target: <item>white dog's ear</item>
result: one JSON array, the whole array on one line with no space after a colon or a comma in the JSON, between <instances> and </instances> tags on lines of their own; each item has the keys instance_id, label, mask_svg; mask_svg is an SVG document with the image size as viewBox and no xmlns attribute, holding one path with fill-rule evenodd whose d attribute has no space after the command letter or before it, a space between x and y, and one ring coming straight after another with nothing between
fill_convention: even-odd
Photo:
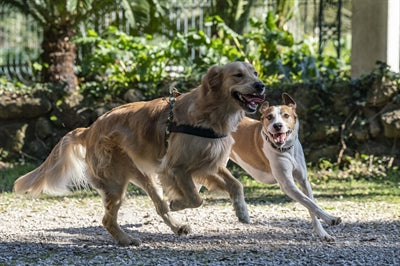
<instances>
[{"instance_id":1,"label":"white dog's ear","mask_svg":"<svg viewBox=\"0 0 400 266\"><path fill-rule=\"evenodd\" d=\"M202 82L202 86L206 93L209 90L215 90L221 87L222 83L222 67L220 66L214 66L209 69L204 77L203 76Z\"/></svg>"},{"instance_id":2,"label":"white dog's ear","mask_svg":"<svg viewBox=\"0 0 400 266\"><path fill-rule=\"evenodd\" d=\"M269 107L269 102L266 101L260 106L259 111L262 115L263 114L266 112Z\"/></svg>"},{"instance_id":3,"label":"white dog's ear","mask_svg":"<svg viewBox=\"0 0 400 266\"><path fill-rule=\"evenodd\" d=\"M282 98L283 100L285 105L291 106L295 108L296 108L296 103L290 95L286 93L284 93L282 94Z\"/></svg>"}]
</instances>

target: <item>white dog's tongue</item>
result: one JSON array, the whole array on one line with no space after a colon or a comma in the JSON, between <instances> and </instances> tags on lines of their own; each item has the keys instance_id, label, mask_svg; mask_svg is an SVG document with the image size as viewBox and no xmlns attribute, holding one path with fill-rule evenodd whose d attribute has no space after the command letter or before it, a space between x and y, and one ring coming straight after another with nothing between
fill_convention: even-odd
<instances>
[{"instance_id":1,"label":"white dog's tongue","mask_svg":"<svg viewBox=\"0 0 400 266\"><path fill-rule=\"evenodd\" d=\"M286 140L287 134L285 133L278 133L274 134L274 140L276 143L283 144Z\"/></svg>"}]
</instances>

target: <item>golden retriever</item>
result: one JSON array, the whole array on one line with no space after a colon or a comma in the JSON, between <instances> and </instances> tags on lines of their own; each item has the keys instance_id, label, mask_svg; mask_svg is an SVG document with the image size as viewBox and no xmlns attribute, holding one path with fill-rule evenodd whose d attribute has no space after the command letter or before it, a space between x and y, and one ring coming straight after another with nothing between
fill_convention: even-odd
<instances>
[{"instance_id":1,"label":"golden retriever","mask_svg":"<svg viewBox=\"0 0 400 266\"><path fill-rule=\"evenodd\" d=\"M143 189L151 197L158 213L175 234L186 234L190 232L190 226L181 224L173 218L170 212L200 206L202 201L195 184L201 184L210 189L222 189L229 193L239 220L248 224L249 218L241 183L235 179L225 167L233 142L231 135L246 112L255 112L258 103L263 101L265 86L258 78L254 66L245 62L236 62L221 66L212 66L203 78L201 85L187 93L170 99L160 98L151 101L126 104L114 109L97 119L90 127L75 129L62 138L41 166L16 180L14 188L17 193L29 192L36 195L42 192L61 193L74 186L85 186L89 184L99 192L104 202L105 212L102 223L119 245L139 245L141 240L131 237L121 229L117 223L117 215L129 181ZM170 129L171 123L178 127L190 127L192 132ZM158 185L158 179L169 200L170 206L163 198L162 191ZM201 136L193 131L206 131L213 136Z\"/></svg>"}]
</instances>

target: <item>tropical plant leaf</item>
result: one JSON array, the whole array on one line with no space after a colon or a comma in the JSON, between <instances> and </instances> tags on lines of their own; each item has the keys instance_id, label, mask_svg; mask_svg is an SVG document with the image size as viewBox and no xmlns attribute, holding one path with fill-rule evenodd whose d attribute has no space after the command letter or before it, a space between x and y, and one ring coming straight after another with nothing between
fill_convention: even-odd
<instances>
[{"instance_id":1,"label":"tropical plant leaf","mask_svg":"<svg viewBox=\"0 0 400 266\"><path fill-rule=\"evenodd\" d=\"M127 19L129 24L132 26L136 25L135 24L135 16L133 12L133 10L130 4L130 1L126 0L122 0L121 3L124 8L125 12L125 15Z\"/></svg>"},{"instance_id":2,"label":"tropical plant leaf","mask_svg":"<svg viewBox=\"0 0 400 266\"><path fill-rule=\"evenodd\" d=\"M71 13L77 9L78 1L79 0L67 0L66 3L66 10Z\"/></svg>"}]
</instances>

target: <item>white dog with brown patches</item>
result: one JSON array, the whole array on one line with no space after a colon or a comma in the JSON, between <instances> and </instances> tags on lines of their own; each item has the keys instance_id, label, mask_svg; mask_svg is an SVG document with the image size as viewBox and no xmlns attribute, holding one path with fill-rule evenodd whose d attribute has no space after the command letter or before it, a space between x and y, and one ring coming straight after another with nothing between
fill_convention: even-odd
<instances>
[{"instance_id":1,"label":"white dog with brown patches","mask_svg":"<svg viewBox=\"0 0 400 266\"><path fill-rule=\"evenodd\" d=\"M341 222L341 218L330 215L315 203L309 181L307 175L307 170L302 146L298 138L299 122L296 112L296 102L285 92L282 96L285 105L275 106L270 106L267 101L260 107L261 121L246 118L240 123L237 131L233 133L235 143L231 152L230 158L240 166L257 181L267 184L272 184L277 182L282 190L291 198L297 201L303 205L309 210L312 220L313 227L319 237L327 241L334 241L334 238L327 233L322 226L318 218L321 219L329 225L336 225ZM300 185L301 191L295 184L295 180Z\"/></svg>"}]
</instances>

